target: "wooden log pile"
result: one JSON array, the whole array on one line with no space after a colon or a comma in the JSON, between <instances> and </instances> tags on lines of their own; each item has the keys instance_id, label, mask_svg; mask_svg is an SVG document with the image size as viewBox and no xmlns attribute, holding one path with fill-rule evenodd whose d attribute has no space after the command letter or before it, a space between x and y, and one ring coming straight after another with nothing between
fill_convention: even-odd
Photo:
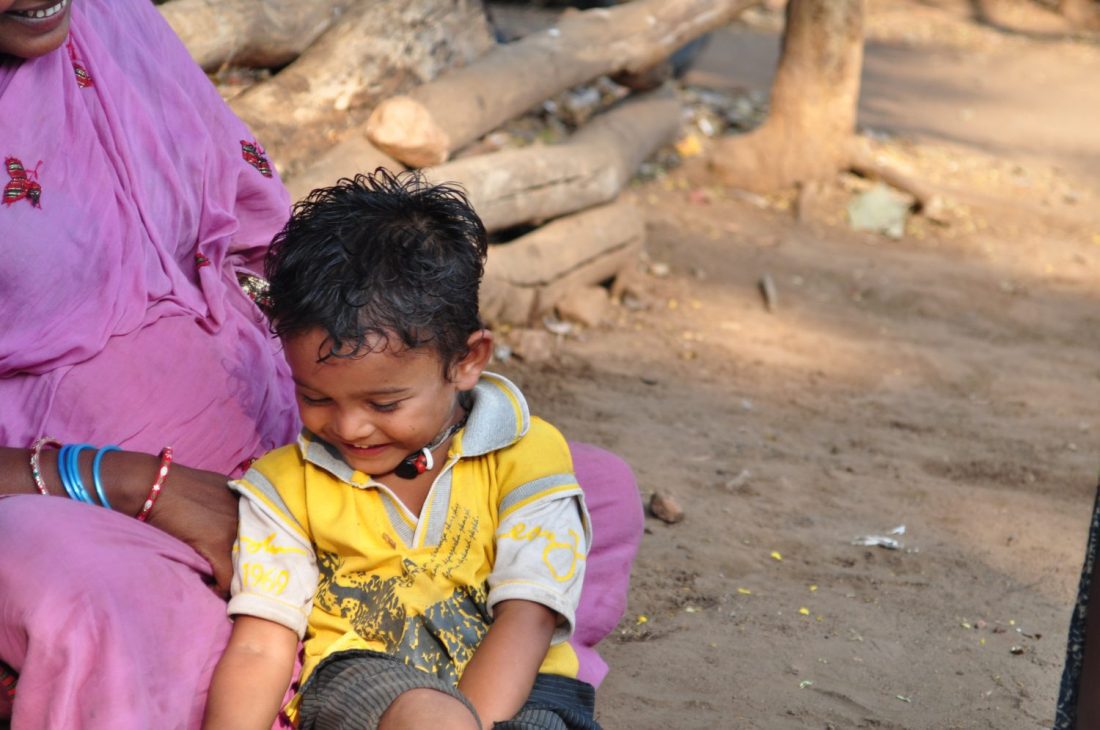
<instances>
[{"instance_id":1,"label":"wooden log pile","mask_svg":"<svg viewBox=\"0 0 1100 730\"><path fill-rule=\"evenodd\" d=\"M495 43L478 0L220 0L169 0L159 7L203 67L212 70L231 64L281 67L266 81L257 84L230 102L265 144L296 199L337 179L378 168L424 168L429 180L462 183L490 232L531 226L526 235L491 246L483 289L483 313L491 324L531 325L576 290L604 283L633 267L644 244L643 216L619 196L642 162L677 136L682 115L680 99L669 89L632 95L599 113L560 143L482 153L464 152L481 138L559 94L604 75L643 72L692 39L726 23L755 2L751 0L636 0L611 8L567 13L551 28L506 44Z\"/></svg>"}]
</instances>

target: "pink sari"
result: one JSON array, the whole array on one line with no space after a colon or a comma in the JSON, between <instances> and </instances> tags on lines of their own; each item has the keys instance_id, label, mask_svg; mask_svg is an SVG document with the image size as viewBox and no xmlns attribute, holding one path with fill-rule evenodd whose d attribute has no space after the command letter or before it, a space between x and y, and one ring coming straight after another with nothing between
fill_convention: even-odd
<instances>
[{"instance_id":1,"label":"pink sari","mask_svg":"<svg viewBox=\"0 0 1100 730\"><path fill-rule=\"evenodd\" d=\"M286 367L257 307L239 290L237 273L257 269L268 241L284 223L289 207L288 195L245 126L231 112L148 0L74 0L70 46L29 62L0 59L0 156L8 176L0 181L11 193L0 206L0 445L25 447L41 435L154 453L171 443L181 464L232 474L241 462L291 440L299 427ZM225 606L202 582L210 567L193 550L173 538L127 516L57 498L18 496L0 499L0 658L20 674L14 707L0 695L0 718L11 715L14 728L194 728L200 724L209 680L229 632ZM608 669L592 647L616 625L625 607L630 564L641 536L641 510L632 474L616 456L577 444L573 453L596 533L574 639L584 680L597 685Z\"/></svg>"}]
</instances>

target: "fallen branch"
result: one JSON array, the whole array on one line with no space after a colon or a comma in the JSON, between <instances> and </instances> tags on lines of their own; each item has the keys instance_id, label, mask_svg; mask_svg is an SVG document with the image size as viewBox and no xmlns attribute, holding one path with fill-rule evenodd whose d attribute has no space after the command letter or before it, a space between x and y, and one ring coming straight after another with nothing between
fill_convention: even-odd
<instances>
[{"instance_id":1,"label":"fallen branch","mask_svg":"<svg viewBox=\"0 0 1100 730\"><path fill-rule=\"evenodd\" d=\"M875 154L866 140L857 136L852 139L849 147L847 167L861 176L879 180L892 187L910 195L916 200L918 210L932 221L943 222L943 198L929 186L898 167Z\"/></svg>"},{"instance_id":2,"label":"fallen branch","mask_svg":"<svg viewBox=\"0 0 1100 730\"><path fill-rule=\"evenodd\" d=\"M553 308L568 292L581 287L598 284L616 276L633 264L641 250L645 237L644 218L634 205L619 201L556 220L510 243L490 246L482 289L482 315L492 324L527 324Z\"/></svg>"},{"instance_id":3,"label":"fallen branch","mask_svg":"<svg viewBox=\"0 0 1100 730\"><path fill-rule=\"evenodd\" d=\"M662 145L674 139L679 129L682 104L669 88L658 91L630 98L595 118L566 142L551 146L536 146L461 159L427 170L426 175L435 182L459 182L465 187L473 204L489 230L498 230L519 224L545 220L613 200L627 184L642 162Z\"/></svg>"},{"instance_id":4,"label":"fallen branch","mask_svg":"<svg viewBox=\"0 0 1100 730\"><path fill-rule=\"evenodd\" d=\"M263 67L278 66L289 62L298 56L353 4L350 0L218 0L171 0L158 8L182 40L197 63L205 69L212 70L230 62L248 66Z\"/></svg>"},{"instance_id":5,"label":"fallen branch","mask_svg":"<svg viewBox=\"0 0 1100 730\"><path fill-rule=\"evenodd\" d=\"M563 16L558 26L497 48L476 62L416 88L406 96L387 99L372 112L367 124L367 136L379 149L412 166L421 167L445 162L451 153L555 94L604 74L641 71L661 61L681 45L729 21L756 2L752 0L637 0L611 9L596 9Z\"/></svg>"}]
</instances>

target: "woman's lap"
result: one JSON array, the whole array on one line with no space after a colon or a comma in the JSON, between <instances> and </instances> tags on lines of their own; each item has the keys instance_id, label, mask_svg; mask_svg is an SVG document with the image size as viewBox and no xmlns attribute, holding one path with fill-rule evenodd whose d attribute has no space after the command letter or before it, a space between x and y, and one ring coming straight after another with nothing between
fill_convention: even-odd
<instances>
[{"instance_id":1,"label":"woman's lap","mask_svg":"<svg viewBox=\"0 0 1100 730\"><path fill-rule=\"evenodd\" d=\"M198 727L211 674L230 631L224 603L202 583L209 566L191 548L154 528L121 515L59 498L19 496L0 498L0 659L20 673L12 726L43 728L185 728ZM616 626L625 609L629 575L622 566L632 564L642 533L642 508L630 468L616 455L587 444L572 443L574 465L592 516L594 540L590 553L573 644L580 661L580 679L596 687L608 669L593 647Z\"/></svg>"},{"instance_id":2,"label":"woman's lap","mask_svg":"<svg viewBox=\"0 0 1100 730\"><path fill-rule=\"evenodd\" d=\"M18 496L0 500L0 630L0 657L20 673L12 726L42 728L157 728L194 727L200 722L207 684L230 631L224 604L201 580L207 564L189 547L149 526L118 514L57 498Z\"/></svg>"}]
</instances>

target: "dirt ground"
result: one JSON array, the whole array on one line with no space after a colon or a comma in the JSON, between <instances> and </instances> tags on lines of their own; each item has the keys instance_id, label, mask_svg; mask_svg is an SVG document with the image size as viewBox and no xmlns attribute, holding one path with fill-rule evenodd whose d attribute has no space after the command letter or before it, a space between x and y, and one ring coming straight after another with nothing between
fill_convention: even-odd
<instances>
[{"instance_id":1,"label":"dirt ground","mask_svg":"<svg viewBox=\"0 0 1100 730\"><path fill-rule=\"evenodd\" d=\"M940 187L947 199L945 225L913 216L901 240L850 229L845 213L849 199L868 184L842 174L798 221L788 196L760 199L717 187L690 163L628 192L647 210L649 239L639 278L644 308L617 307L614 321L561 338L552 360L534 365L511 359L497 367L523 385L535 409L573 437L610 447L633 465L643 501L658 489L676 495L687 517L676 525L648 517L626 616L602 649L613 670L600 691L599 718L606 728L1049 728L1100 460L1096 398L1100 377L1100 207L1100 43L1067 35L1057 19L1033 9L977 22L963 0L871 0L860 123L884 154ZM717 33L688 80L766 91L777 53L777 19L758 13L754 27L735 26ZM866 534L893 536L900 550L852 544ZM758 283L770 276L779 299L769 312Z\"/></svg>"}]
</instances>

